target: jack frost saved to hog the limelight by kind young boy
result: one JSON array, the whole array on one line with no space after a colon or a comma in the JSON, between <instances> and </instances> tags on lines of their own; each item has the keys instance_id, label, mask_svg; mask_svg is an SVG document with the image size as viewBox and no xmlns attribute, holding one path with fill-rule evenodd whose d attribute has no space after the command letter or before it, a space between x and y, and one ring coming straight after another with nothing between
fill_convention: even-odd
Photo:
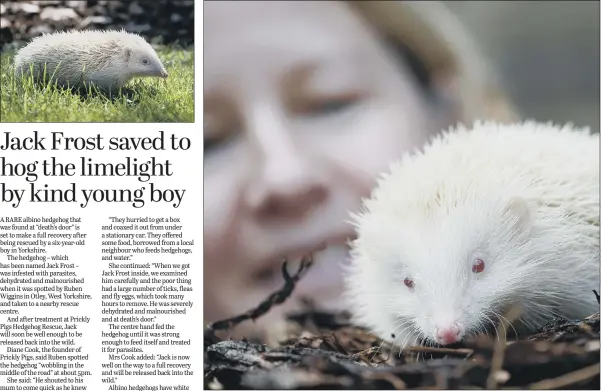
<instances>
[{"instance_id":1,"label":"jack frost saved to hog the limelight by kind young boy","mask_svg":"<svg viewBox=\"0 0 601 391\"><path fill-rule=\"evenodd\" d=\"M327 248L316 255L316 262L297 287L289 300L256 321L243 323L233 331L246 336L269 329L276 331L284 312L298 307L299 297L306 296L325 309L340 309L343 280L341 266L348 257L347 240L354 235L348 212L359 210L361 198L369 195L377 176L409 149L420 147L430 136L456 122L484 118L507 121L515 118L460 25L439 2L243 2L207 2L204 6L204 321L209 322L239 314L257 305L283 284L281 265L283 256L296 260L327 242Z\"/></svg>"}]
</instances>

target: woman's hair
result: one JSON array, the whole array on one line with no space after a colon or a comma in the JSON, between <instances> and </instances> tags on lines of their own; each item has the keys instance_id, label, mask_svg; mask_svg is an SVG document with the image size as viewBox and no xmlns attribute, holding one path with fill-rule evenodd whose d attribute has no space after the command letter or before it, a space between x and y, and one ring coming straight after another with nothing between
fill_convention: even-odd
<instances>
[{"instance_id":1,"label":"woman's hair","mask_svg":"<svg viewBox=\"0 0 601 391\"><path fill-rule=\"evenodd\" d=\"M457 115L459 121L470 121L481 118L492 119L503 122L517 120L517 114L502 89L495 73L490 65L478 51L470 36L451 11L438 1L381 1L369 0L347 2L383 40L392 52L403 59L413 73L420 87L427 97L437 99L443 89L448 89L443 93L452 99L457 107Z\"/></svg>"},{"instance_id":2,"label":"woman's hair","mask_svg":"<svg viewBox=\"0 0 601 391\"><path fill-rule=\"evenodd\" d=\"M386 48L390 49L396 59L400 61L404 61L413 75L421 91L427 98L431 98L434 93L432 83L432 76L430 70L426 66L420 57L415 54L411 49L400 41L389 36L383 37Z\"/></svg>"}]
</instances>

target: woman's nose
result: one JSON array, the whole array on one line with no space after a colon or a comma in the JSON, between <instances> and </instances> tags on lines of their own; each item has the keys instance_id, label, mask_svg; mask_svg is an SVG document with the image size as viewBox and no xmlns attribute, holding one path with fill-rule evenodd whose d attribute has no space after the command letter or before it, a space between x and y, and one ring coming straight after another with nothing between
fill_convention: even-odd
<instances>
[{"instance_id":1,"label":"woman's nose","mask_svg":"<svg viewBox=\"0 0 601 391\"><path fill-rule=\"evenodd\" d=\"M316 177L313 173L297 165L293 166L289 163L270 162L266 168L258 185L253 204L254 213L261 219L274 220L299 219L306 215L327 198L327 189Z\"/></svg>"},{"instance_id":2,"label":"woman's nose","mask_svg":"<svg viewBox=\"0 0 601 391\"><path fill-rule=\"evenodd\" d=\"M258 219L270 220L281 220L300 219L325 201L328 196L327 183L323 177L323 168L319 166L316 159L309 155L307 150L295 143L291 133L281 124L274 129L275 124L271 122L270 127L262 127L257 138L258 153L257 157L259 161L254 174L250 179L247 196L247 204Z\"/></svg>"}]
</instances>

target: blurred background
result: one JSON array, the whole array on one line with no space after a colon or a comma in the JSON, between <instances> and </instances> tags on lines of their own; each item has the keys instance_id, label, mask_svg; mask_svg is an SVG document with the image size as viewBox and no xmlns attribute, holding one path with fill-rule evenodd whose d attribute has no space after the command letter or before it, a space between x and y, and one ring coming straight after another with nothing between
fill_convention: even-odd
<instances>
[{"instance_id":1,"label":"blurred background","mask_svg":"<svg viewBox=\"0 0 601 391\"><path fill-rule=\"evenodd\" d=\"M487 55L500 72L506 90L524 117L562 122L572 121L579 126L589 126L599 132L599 84L600 64L599 39L600 35L599 22L600 3L596 1L443 1L474 35L478 41L480 51Z\"/></svg>"}]
</instances>

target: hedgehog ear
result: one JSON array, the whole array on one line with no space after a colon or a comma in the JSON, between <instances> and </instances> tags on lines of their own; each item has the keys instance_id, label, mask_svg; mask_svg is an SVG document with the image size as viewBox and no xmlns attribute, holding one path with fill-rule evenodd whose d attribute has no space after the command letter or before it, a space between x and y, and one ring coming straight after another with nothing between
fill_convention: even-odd
<instances>
[{"instance_id":1,"label":"hedgehog ear","mask_svg":"<svg viewBox=\"0 0 601 391\"><path fill-rule=\"evenodd\" d=\"M123 52L124 58L126 62L129 61L130 58L132 54L132 49L128 47L126 47Z\"/></svg>"},{"instance_id":2,"label":"hedgehog ear","mask_svg":"<svg viewBox=\"0 0 601 391\"><path fill-rule=\"evenodd\" d=\"M532 226L532 212L526 200L521 197L511 197L504 211L506 218L513 222L511 231L523 234L528 234Z\"/></svg>"}]
</instances>

